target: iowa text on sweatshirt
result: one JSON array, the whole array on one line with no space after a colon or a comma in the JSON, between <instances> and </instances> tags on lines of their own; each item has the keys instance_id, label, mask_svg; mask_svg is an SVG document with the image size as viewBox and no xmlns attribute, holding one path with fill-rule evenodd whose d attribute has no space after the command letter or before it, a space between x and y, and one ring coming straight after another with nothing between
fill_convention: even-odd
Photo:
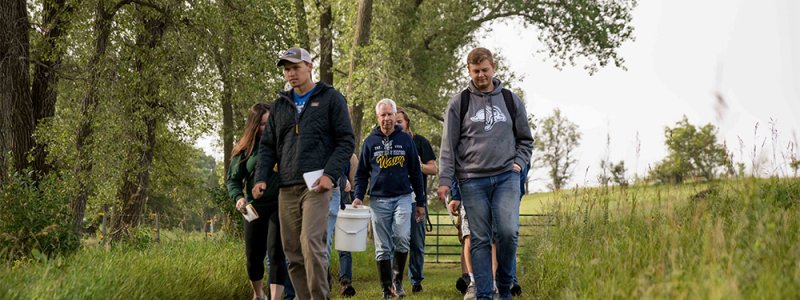
<instances>
[{"instance_id":1,"label":"iowa text on sweatshirt","mask_svg":"<svg viewBox=\"0 0 800 300\"><path fill-rule=\"evenodd\" d=\"M422 174L418 155L411 136L401 130L400 126L395 126L394 130L388 137L383 134L378 127L374 128L363 144L358 167L355 177L355 198L363 200L369 184L369 193L371 197L394 197L414 192L416 197L416 206L424 207L426 203L422 179Z\"/></svg>"}]
</instances>

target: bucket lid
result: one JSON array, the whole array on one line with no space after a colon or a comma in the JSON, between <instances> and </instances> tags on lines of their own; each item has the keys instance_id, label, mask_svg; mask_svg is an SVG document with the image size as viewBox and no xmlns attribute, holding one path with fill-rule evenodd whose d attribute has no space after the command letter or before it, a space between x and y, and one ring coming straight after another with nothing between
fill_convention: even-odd
<instances>
[{"instance_id":1,"label":"bucket lid","mask_svg":"<svg viewBox=\"0 0 800 300\"><path fill-rule=\"evenodd\" d=\"M344 210L340 210L337 215L341 217L358 218L370 218L370 208L367 206L361 206L355 209L351 204L347 204Z\"/></svg>"}]
</instances>

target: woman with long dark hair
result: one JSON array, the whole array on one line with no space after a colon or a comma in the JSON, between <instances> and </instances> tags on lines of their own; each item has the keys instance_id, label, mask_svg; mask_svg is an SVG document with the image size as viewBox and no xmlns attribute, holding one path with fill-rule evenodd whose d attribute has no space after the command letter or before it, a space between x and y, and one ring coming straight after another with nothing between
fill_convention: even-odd
<instances>
[{"instance_id":1,"label":"woman with long dark hair","mask_svg":"<svg viewBox=\"0 0 800 300\"><path fill-rule=\"evenodd\" d=\"M251 204L258 216L255 220L245 221L244 230L248 276L250 280L255 300L266 299L263 287L264 267L265 257L269 257L269 289L273 300L282 298L285 282L288 275L281 241L278 214L278 174L276 170L269 179L268 188L260 198L254 199L250 193L255 183L253 177L257 163L259 141L266 125L269 115L270 105L262 103L257 103L250 108L242 137L233 149L227 181L227 186L230 197L235 203L236 209L244 214L248 213L246 207Z\"/></svg>"}]
</instances>

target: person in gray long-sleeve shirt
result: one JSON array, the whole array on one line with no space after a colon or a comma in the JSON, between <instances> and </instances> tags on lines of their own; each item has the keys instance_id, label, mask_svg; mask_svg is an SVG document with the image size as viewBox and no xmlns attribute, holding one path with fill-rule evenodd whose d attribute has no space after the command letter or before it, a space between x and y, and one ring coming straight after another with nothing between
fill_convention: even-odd
<instances>
[{"instance_id":1,"label":"person in gray long-sleeve shirt","mask_svg":"<svg viewBox=\"0 0 800 300\"><path fill-rule=\"evenodd\" d=\"M461 201L450 201L448 209L456 215L458 204L463 204L470 221L472 263L478 299L491 299L494 292L491 263L492 259L491 246L493 238L497 241L497 286L500 299L511 299L510 291L518 241L519 215L519 183L522 166L528 165L532 153L533 141L524 104L519 97L503 87L503 82L493 77L496 65L490 51L484 48L476 48L471 51L466 59L471 80L468 88L451 99L447 106L441 146L438 196L443 200L448 195L452 179L458 180L462 197Z\"/></svg>"}]
</instances>

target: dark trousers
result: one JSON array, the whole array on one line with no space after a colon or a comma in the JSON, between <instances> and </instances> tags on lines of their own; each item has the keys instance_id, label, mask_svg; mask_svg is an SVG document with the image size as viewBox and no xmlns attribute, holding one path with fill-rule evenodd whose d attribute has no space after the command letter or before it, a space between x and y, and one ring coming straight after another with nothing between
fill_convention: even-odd
<instances>
[{"instance_id":1,"label":"dark trousers","mask_svg":"<svg viewBox=\"0 0 800 300\"><path fill-rule=\"evenodd\" d=\"M244 230L244 235L246 248L247 268L248 276L251 281L256 281L264 279L265 259L268 254L270 263L269 268L269 284L278 284L283 285L288 275L286 264L280 262L285 262L285 257L281 242L279 219L277 206L271 208L255 207L260 217L252 222L245 221Z\"/></svg>"}]
</instances>

